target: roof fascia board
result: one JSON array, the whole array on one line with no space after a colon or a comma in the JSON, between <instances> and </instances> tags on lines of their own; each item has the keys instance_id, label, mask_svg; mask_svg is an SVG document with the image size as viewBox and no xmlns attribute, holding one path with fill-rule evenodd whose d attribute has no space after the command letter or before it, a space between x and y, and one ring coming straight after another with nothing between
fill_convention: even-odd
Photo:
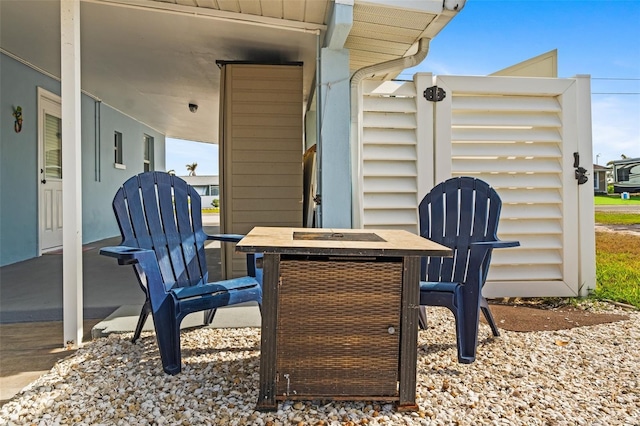
<instances>
[{"instance_id":1,"label":"roof fascia board","mask_svg":"<svg viewBox=\"0 0 640 426\"><path fill-rule=\"evenodd\" d=\"M187 15L204 18L218 20L233 22L300 32L307 32L316 34L320 31L326 30L326 25L288 20L247 14L230 12L200 7L185 6L177 4L160 2L145 0L81 0L86 3L107 4L123 7L139 9L152 9L159 12Z\"/></svg>"}]
</instances>

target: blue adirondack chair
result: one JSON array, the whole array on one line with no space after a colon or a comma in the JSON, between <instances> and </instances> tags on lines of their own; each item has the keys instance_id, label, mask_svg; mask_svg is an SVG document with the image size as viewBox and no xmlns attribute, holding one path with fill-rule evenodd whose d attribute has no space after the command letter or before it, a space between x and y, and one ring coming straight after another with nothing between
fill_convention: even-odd
<instances>
[{"instance_id":1,"label":"blue adirondack chair","mask_svg":"<svg viewBox=\"0 0 640 426\"><path fill-rule=\"evenodd\" d=\"M501 201L496 191L483 181L472 177L455 177L439 184L426 195L419 205L420 235L455 250L451 258L434 257L423 258L421 268L420 301L420 325L426 328L426 315L424 306L444 306L451 310L455 318L457 339L458 361L462 363L471 363L475 361L478 336L479 313L482 311L495 337L500 335L486 300L482 295L482 290L490 265L492 249L520 246L518 241L501 241L496 237L501 207Z\"/></svg>"},{"instance_id":2,"label":"blue adirondack chair","mask_svg":"<svg viewBox=\"0 0 640 426\"><path fill-rule=\"evenodd\" d=\"M112 204L123 240L119 246L103 247L99 253L118 259L119 265L133 265L139 283L146 295L146 300L141 312L133 339L137 340L147 317L151 312L164 371L173 376L181 371L180 336L180 324L186 315L194 312L207 311L205 323L213 319L216 308L255 300L261 307L262 293L261 284L262 270L255 267L255 256L247 255L248 276L228 280L209 283L204 247L205 241L237 242L244 236L231 234L207 235L202 229L201 200L197 192L182 179L163 172L146 172L128 179L117 192Z\"/></svg>"}]
</instances>

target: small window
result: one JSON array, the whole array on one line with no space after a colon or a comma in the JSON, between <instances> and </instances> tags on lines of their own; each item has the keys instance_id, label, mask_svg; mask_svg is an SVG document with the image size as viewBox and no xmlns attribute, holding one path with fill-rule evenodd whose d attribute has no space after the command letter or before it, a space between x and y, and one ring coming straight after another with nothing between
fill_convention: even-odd
<instances>
[{"instance_id":1,"label":"small window","mask_svg":"<svg viewBox=\"0 0 640 426\"><path fill-rule=\"evenodd\" d=\"M209 188L210 195L215 196L219 196L219 186L217 185L210 185Z\"/></svg>"},{"instance_id":2,"label":"small window","mask_svg":"<svg viewBox=\"0 0 640 426\"><path fill-rule=\"evenodd\" d=\"M617 176L618 182L625 182L629 181L630 175L630 170L631 166L621 166L617 171Z\"/></svg>"},{"instance_id":3,"label":"small window","mask_svg":"<svg viewBox=\"0 0 640 426\"><path fill-rule=\"evenodd\" d=\"M114 161L115 165L123 165L123 142L122 133L116 131L114 134Z\"/></svg>"},{"instance_id":4,"label":"small window","mask_svg":"<svg viewBox=\"0 0 640 426\"><path fill-rule=\"evenodd\" d=\"M145 173L154 169L152 160L153 156L153 152L154 138L148 135L144 135L144 142L143 140L144 148L144 155L143 166Z\"/></svg>"}]
</instances>

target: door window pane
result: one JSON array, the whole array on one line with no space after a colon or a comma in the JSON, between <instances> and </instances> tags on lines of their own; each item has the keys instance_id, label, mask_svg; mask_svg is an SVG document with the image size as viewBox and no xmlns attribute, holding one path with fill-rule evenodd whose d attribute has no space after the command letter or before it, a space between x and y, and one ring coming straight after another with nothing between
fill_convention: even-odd
<instances>
[{"instance_id":1,"label":"door window pane","mask_svg":"<svg viewBox=\"0 0 640 426\"><path fill-rule=\"evenodd\" d=\"M61 133L61 119L59 118L45 113L44 134L44 170L45 178L62 178L62 161L61 152L62 148Z\"/></svg>"}]
</instances>

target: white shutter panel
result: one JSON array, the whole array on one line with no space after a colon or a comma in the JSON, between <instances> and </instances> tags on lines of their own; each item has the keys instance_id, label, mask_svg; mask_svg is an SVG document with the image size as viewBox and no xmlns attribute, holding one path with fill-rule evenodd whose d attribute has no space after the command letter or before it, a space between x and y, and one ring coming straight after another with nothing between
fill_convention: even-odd
<instances>
[{"instance_id":1,"label":"white shutter panel","mask_svg":"<svg viewBox=\"0 0 640 426\"><path fill-rule=\"evenodd\" d=\"M576 80L498 77L437 77L436 84L447 92L445 100L436 104L436 181L442 181L451 176L472 176L485 180L495 188L503 201L499 237L504 240L520 240L521 247L494 251L484 294L488 297L497 296L574 296L579 294L577 245L578 237L578 191L572 166L572 153L578 150L576 108Z\"/></svg>"},{"instance_id":2,"label":"white shutter panel","mask_svg":"<svg viewBox=\"0 0 640 426\"><path fill-rule=\"evenodd\" d=\"M395 82L365 81L363 84L361 132L361 155L359 159L359 167L361 174L360 227L365 228L403 229L416 233L418 228L417 205L418 184L417 143L416 90L413 82Z\"/></svg>"}]
</instances>

